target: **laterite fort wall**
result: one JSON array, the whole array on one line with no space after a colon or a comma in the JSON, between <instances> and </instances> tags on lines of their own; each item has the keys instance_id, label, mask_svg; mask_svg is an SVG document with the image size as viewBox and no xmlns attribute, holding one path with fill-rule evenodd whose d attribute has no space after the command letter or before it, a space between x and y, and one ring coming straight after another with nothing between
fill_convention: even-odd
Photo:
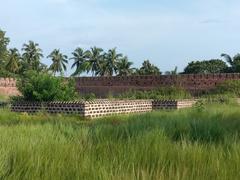
<instances>
[{"instance_id":1,"label":"laterite fort wall","mask_svg":"<svg viewBox=\"0 0 240 180\"><path fill-rule=\"evenodd\" d=\"M12 78L0 78L0 95L13 96L18 95L20 94L16 86L16 80Z\"/></svg>"},{"instance_id":2,"label":"laterite fort wall","mask_svg":"<svg viewBox=\"0 0 240 180\"><path fill-rule=\"evenodd\" d=\"M93 93L100 97L106 97L109 93L114 95L131 90L149 90L160 87L173 86L181 86L192 93L192 94L196 94L213 89L217 84L225 81L226 80L240 79L240 74L191 74L187 75L173 75L151 76L139 76L117 77L83 77L77 78L77 90L82 94L86 94Z\"/></svg>"},{"instance_id":3,"label":"laterite fort wall","mask_svg":"<svg viewBox=\"0 0 240 180\"><path fill-rule=\"evenodd\" d=\"M51 102L47 103L31 102L16 102L11 105L11 110L15 112L20 112L35 113L41 111L52 113L73 114L77 114L83 117L92 118L120 114L138 113L149 112L154 110L165 109L176 109L192 107L196 100L178 100L180 101L170 100L166 101L160 100L94 100L96 101L76 102Z\"/></svg>"}]
</instances>

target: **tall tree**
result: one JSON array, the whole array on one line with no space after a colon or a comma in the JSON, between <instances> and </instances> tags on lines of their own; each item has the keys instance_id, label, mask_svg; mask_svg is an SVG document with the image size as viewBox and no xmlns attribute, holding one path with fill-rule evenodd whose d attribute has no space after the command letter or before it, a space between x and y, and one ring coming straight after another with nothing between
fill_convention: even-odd
<instances>
[{"instance_id":1,"label":"tall tree","mask_svg":"<svg viewBox=\"0 0 240 180\"><path fill-rule=\"evenodd\" d=\"M7 47L10 41L8 37L6 37L6 33L0 29L0 66L4 66L3 65L6 60L8 53Z\"/></svg>"},{"instance_id":2,"label":"tall tree","mask_svg":"<svg viewBox=\"0 0 240 180\"><path fill-rule=\"evenodd\" d=\"M23 65L24 69L40 71L44 68L44 66L41 62L41 58L43 58L42 50L39 48L39 44L37 43L32 42L34 41L29 41L29 43L28 44L24 44L22 49L23 51L23 56L22 54L23 61Z\"/></svg>"},{"instance_id":3,"label":"tall tree","mask_svg":"<svg viewBox=\"0 0 240 180\"><path fill-rule=\"evenodd\" d=\"M8 54L8 52L7 47L10 41L8 37L6 37L6 33L0 29L0 76L3 77L7 77L9 76L9 72L5 69L6 62Z\"/></svg>"},{"instance_id":4,"label":"tall tree","mask_svg":"<svg viewBox=\"0 0 240 180\"><path fill-rule=\"evenodd\" d=\"M233 58L229 55L227 54L221 54L221 57L225 58L225 59L229 64L230 65L229 72L231 72L240 73L240 54L236 54Z\"/></svg>"},{"instance_id":5,"label":"tall tree","mask_svg":"<svg viewBox=\"0 0 240 180\"><path fill-rule=\"evenodd\" d=\"M6 68L9 72L13 73L17 73L19 71L20 67L20 61L21 57L20 54L16 48L12 48L14 49L10 49L9 52L9 53L6 64Z\"/></svg>"},{"instance_id":6,"label":"tall tree","mask_svg":"<svg viewBox=\"0 0 240 180\"><path fill-rule=\"evenodd\" d=\"M117 70L118 76L127 76L133 74L134 68L132 68L130 67L134 64L133 63L129 61L127 56L124 57L118 62L117 66Z\"/></svg>"},{"instance_id":7,"label":"tall tree","mask_svg":"<svg viewBox=\"0 0 240 180\"><path fill-rule=\"evenodd\" d=\"M226 72L228 68L227 64L223 61L218 59L211 59L213 60L196 61L194 61L190 62L184 70L184 74L202 74L217 73L221 73Z\"/></svg>"},{"instance_id":8,"label":"tall tree","mask_svg":"<svg viewBox=\"0 0 240 180\"><path fill-rule=\"evenodd\" d=\"M112 48L114 49L110 49L108 52L108 53L105 54L106 65L107 75L111 76L115 73L117 72L118 68L118 64L121 59L123 55L118 53L117 54L116 48Z\"/></svg>"},{"instance_id":9,"label":"tall tree","mask_svg":"<svg viewBox=\"0 0 240 180\"><path fill-rule=\"evenodd\" d=\"M138 69L136 73L140 75L160 75L161 73L158 67L152 64L151 64L149 60L145 60L142 65L142 66L139 70Z\"/></svg>"},{"instance_id":10,"label":"tall tree","mask_svg":"<svg viewBox=\"0 0 240 180\"><path fill-rule=\"evenodd\" d=\"M93 47L90 52L89 61L88 59L89 66L88 70L92 72L92 75L99 75L101 71L99 70L103 67L100 64L102 63L104 58L103 49L95 47Z\"/></svg>"},{"instance_id":11,"label":"tall tree","mask_svg":"<svg viewBox=\"0 0 240 180\"><path fill-rule=\"evenodd\" d=\"M68 63L67 56L61 53L59 49L55 49L55 51L54 49L48 57L47 55L47 58L51 58L52 62L52 63L49 68L49 70L51 70L55 75L57 72L62 73L64 72L62 71L66 71L67 68L66 65Z\"/></svg>"},{"instance_id":12,"label":"tall tree","mask_svg":"<svg viewBox=\"0 0 240 180\"><path fill-rule=\"evenodd\" d=\"M71 68L76 68L75 71L72 75L75 76L79 75L85 71L89 72L89 64L88 60L90 56L90 51L84 51L83 49L79 48L78 48L72 53L73 57L70 59L74 60L74 62Z\"/></svg>"}]
</instances>

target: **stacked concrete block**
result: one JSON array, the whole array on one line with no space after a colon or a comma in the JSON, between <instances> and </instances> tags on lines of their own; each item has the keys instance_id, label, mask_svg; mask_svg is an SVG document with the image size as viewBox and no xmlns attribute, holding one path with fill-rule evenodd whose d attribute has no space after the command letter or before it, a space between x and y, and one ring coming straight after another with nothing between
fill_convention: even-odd
<instances>
[{"instance_id":1,"label":"stacked concrete block","mask_svg":"<svg viewBox=\"0 0 240 180\"><path fill-rule=\"evenodd\" d=\"M84 111L85 103L83 102L51 102L47 103L33 102L16 102L11 105L11 110L15 112L21 112L34 113L42 111L53 114L61 113L66 114L78 114L82 116L84 116Z\"/></svg>"},{"instance_id":2,"label":"stacked concrete block","mask_svg":"<svg viewBox=\"0 0 240 180\"><path fill-rule=\"evenodd\" d=\"M177 109L178 103L176 100L155 100L153 101L152 102L153 110L166 109Z\"/></svg>"},{"instance_id":3,"label":"stacked concrete block","mask_svg":"<svg viewBox=\"0 0 240 180\"><path fill-rule=\"evenodd\" d=\"M197 100L178 100L177 103L177 109L189 108L194 106L196 104Z\"/></svg>"},{"instance_id":4,"label":"stacked concrete block","mask_svg":"<svg viewBox=\"0 0 240 180\"><path fill-rule=\"evenodd\" d=\"M87 117L91 118L104 116L118 114L140 113L144 112L148 112L152 111L152 100L124 100L118 101L112 100L101 100L97 101L87 102L85 104L85 117Z\"/></svg>"},{"instance_id":5,"label":"stacked concrete block","mask_svg":"<svg viewBox=\"0 0 240 180\"><path fill-rule=\"evenodd\" d=\"M140 113L147 112L151 112L152 110L167 109L178 109L192 107L196 101L192 100L183 100L179 101L171 100L166 101L162 100L94 100L96 101L76 102L51 102L47 103L31 102L19 102L11 104L11 110L15 112L21 112L34 113L42 111L53 114L59 113L66 114L77 114L81 116L89 118L93 118L112 115L121 114Z\"/></svg>"}]
</instances>

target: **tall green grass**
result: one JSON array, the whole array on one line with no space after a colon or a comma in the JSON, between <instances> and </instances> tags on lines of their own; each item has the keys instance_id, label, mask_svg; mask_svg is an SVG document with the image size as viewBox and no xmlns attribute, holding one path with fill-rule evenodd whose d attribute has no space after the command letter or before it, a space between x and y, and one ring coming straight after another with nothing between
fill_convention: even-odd
<instances>
[{"instance_id":1,"label":"tall green grass","mask_svg":"<svg viewBox=\"0 0 240 180\"><path fill-rule=\"evenodd\" d=\"M212 105L205 108L200 111L196 108L178 111L167 111L155 112L138 115L117 116L99 119L91 121L84 121L80 118L75 116L64 116L60 115L52 116L45 114L39 114L32 116L25 114L17 114L9 112L5 110L0 111L0 179L105 179L201 179L240 179L240 117L239 107L235 105Z\"/></svg>"}]
</instances>

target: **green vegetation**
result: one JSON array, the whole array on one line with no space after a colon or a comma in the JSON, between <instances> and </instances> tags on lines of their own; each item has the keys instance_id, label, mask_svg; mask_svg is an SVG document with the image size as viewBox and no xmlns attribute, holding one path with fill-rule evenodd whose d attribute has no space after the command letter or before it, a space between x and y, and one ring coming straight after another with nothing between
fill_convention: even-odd
<instances>
[{"instance_id":1,"label":"green vegetation","mask_svg":"<svg viewBox=\"0 0 240 180\"><path fill-rule=\"evenodd\" d=\"M201 74L218 73L223 73L228 71L228 67L226 63L224 61L217 59L212 59L214 60L205 61L207 60L201 61L197 61L189 63L187 67L184 70L184 74Z\"/></svg>"},{"instance_id":2,"label":"green vegetation","mask_svg":"<svg viewBox=\"0 0 240 180\"><path fill-rule=\"evenodd\" d=\"M5 110L0 111L0 179L105 179L224 179L239 179L240 147L239 133L240 135L239 107L234 105L215 105L204 108L200 111L196 108L178 111L165 111L136 115L110 117L89 122L82 121L81 118L70 116L39 114L32 116L25 114L19 114L11 113Z\"/></svg>"},{"instance_id":3,"label":"green vegetation","mask_svg":"<svg viewBox=\"0 0 240 180\"><path fill-rule=\"evenodd\" d=\"M17 86L19 90L23 96L23 99L27 101L67 101L74 100L77 96L75 89L75 81L70 79L65 79L61 77L55 77L50 74L33 71L29 71L24 74L24 77L19 80L18 79Z\"/></svg>"},{"instance_id":4,"label":"green vegetation","mask_svg":"<svg viewBox=\"0 0 240 180\"><path fill-rule=\"evenodd\" d=\"M188 99L192 98L191 94L182 88L180 87L176 87L172 86L170 87L163 87L152 90L145 91L135 90L129 91L121 94L117 96L117 98L124 99L157 99L155 100L168 99Z\"/></svg>"}]
</instances>

